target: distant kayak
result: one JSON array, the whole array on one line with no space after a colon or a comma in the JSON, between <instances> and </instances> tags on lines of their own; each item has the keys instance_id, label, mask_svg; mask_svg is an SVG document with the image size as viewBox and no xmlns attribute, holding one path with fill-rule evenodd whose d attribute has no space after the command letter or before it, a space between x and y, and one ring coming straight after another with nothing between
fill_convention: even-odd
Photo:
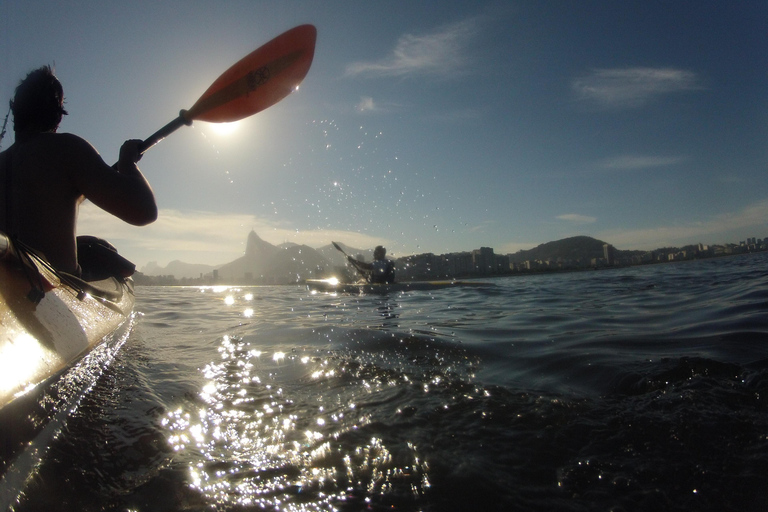
<instances>
[{"instance_id":1,"label":"distant kayak","mask_svg":"<svg viewBox=\"0 0 768 512\"><path fill-rule=\"evenodd\" d=\"M417 281L390 283L344 283L332 278L330 279L307 279L306 284L308 289L313 292L355 294L381 294L398 293L412 291L431 291L452 288L468 287L475 288L496 286L491 282L445 280L439 281Z\"/></svg>"}]
</instances>

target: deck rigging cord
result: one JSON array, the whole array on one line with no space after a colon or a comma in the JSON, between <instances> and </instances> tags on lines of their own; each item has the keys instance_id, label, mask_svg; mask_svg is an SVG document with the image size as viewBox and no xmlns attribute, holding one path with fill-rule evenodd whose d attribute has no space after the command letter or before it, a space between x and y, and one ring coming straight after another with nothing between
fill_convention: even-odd
<instances>
[{"instance_id":1,"label":"deck rigging cord","mask_svg":"<svg viewBox=\"0 0 768 512\"><path fill-rule=\"evenodd\" d=\"M3 123L2 130L0 130L0 149L2 146L2 140L4 139L6 132L8 119L11 112L11 105L13 104L9 104L9 109L6 115Z\"/></svg>"},{"instance_id":2,"label":"deck rigging cord","mask_svg":"<svg viewBox=\"0 0 768 512\"><path fill-rule=\"evenodd\" d=\"M40 255L33 249L15 237L12 237L12 245L26 277L32 288L27 296L29 300L37 304L41 301L46 292L45 279L40 270L40 266L55 276L61 282L67 285L73 291L75 296L80 300L86 299L87 293L81 286L76 278L64 272L58 270L49 263L44 257Z\"/></svg>"}]
</instances>

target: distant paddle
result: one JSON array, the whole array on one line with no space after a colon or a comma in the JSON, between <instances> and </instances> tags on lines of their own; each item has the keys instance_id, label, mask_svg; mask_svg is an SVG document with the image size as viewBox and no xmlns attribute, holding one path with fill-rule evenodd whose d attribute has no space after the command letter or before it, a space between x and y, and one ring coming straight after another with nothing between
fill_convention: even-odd
<instances>
[{"instance_id":1,"label":"distant paddle","mask_svg":"<svg viewBox=\"0 0 768 512\"><path fill-rule=\"evenodd\" d=\"M332 241L332 245L339 251L347 257L349 257L346 253L337 243Z\"/></svg>"},{"instance_id":2,"label":"distant paddle","mask_svg":"<svg viewBox=\"0 0 768 512\"><path fill-rule=\"evenodd\" d=\"M198 120L216 123L237 121L257 113L277 103L296 89L308 72L313 59L317 32L313 25L301 25L287 31L254 51L236 63L218 77L189 110L181 110L179 116L145 140L139 147L140 155L182 126L191 125L194 120Z\"/></svg>"},{"instance_id":3,"label":"distant paddle","mask_svg":"<svg viewBox=\"0 0 768 512\"><path fill-rule=\"evenodd\" d=\"M354 259L347 255L345 251L335 242L332 241L332 245L339 251L343 254L356 270L360 273L362 277L366 277L366 279L368 274L363 270L364 269L359 268Z\"/></svg>"}]
</instances>

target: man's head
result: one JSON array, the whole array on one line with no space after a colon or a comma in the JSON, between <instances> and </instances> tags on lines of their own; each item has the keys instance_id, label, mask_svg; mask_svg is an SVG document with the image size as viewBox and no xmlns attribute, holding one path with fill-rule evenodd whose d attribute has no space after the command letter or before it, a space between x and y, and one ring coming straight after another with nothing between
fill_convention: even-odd
<instances>
[{"instance_id":1,"label":"man's head","mask_svg":"<svg viewBox=\"0 0 768 512\"><path fill-rule=\"evenodd\" d=\"M380 260L385 258L386 254L386 249L382 246L377 246L374 250L373 256L375 260Z\"/></svg>"},{"instance_id":2,"label":"man's head","mask_svg":"<svg viewBox=\"0 0 768 512\"><path fill-rule=\"evenodd\" d=\"M46 65L30 72L19 84L16 89L14 98L11 102L11 108L14 118L14 131L18 134L56 131L63 115L68 114L63 107L64 98L61 84L54 74L50 66Z\"/></svg>"}]
</instances>

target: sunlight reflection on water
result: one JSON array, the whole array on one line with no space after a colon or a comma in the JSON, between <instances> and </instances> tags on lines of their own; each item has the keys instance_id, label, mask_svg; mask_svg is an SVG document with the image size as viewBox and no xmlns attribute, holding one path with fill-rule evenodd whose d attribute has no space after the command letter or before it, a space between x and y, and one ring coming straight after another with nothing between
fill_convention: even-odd
<instances>
[{"instance_id":1,"label":"sunlight reflection on water","mask_svg":"<svg viewBox=\"0 0 768 512\"><path fill-rule=\"evenodd\" d=\"M162 422L169 444L188 464L189 484L211 504L290 510L330 510L342 502L353 500L363 503L404 487L416 498L429 486L428 466L418 456L414 445L408 441L409 458L397 461L379 437L362 438L358 435L345 436L370 423L369 415L360 412L352 398L346 400L340 392L335 403L323 402L321 397L283 388L279 383L281 371L298 372L313 386L340 378L336 369L330 368L328 357L290 354L276 350L270 354L255 349L239 337L224 336L219 347L220 360L206 365L201 371L208 380L199 393L199 403L168 413Z\"/></svg>"}]
</instances>

